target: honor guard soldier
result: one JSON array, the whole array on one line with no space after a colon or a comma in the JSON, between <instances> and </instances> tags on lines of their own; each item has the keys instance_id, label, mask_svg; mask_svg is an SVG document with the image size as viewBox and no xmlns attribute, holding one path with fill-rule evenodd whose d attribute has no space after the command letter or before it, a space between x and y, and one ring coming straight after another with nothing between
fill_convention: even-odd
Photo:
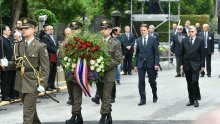
<instances>
[{"instance_id":1,"label":"honor guard soldier","mask_svg":"<svg viewBox=\"0 0 220 124\"><path fill-rule=\"evenodd\" d=\"M108 50L111 57L109 62L109 66L107 70L104 73L104 78L100 81L96 83L97 89L100 96L102 102L101 107L100 114L101 112L101 118L99 122L99 124L112 124L112 120L111 113L112 109L111 108L111 95L113 86L115 83L116 71L117 65L121 63L122 59L122 56L121 47L120 43L113 38L111 38L110 34L112 30L112 25L110 21L108 20L103 20L100 25L101 27L101 32L103 36L105 42L108 42Z\"/></svg>"},{"instance_id":2,"label":"honor guard soldier","mask_svg":"<svg viewBox=\"0 0 220 124\"><path fill-rule=\"evenodd\" d=\"M49 71L49 61L48 52L45 44L42 43L36 40L34 35L35 33L35 27L38 25L32 20L27 18L23 18L25 19L22 19L22 24L23 23L21 27L23 36L25 37L25 40L21 42L16 43L14 47L14 53L12 61L8 62L8 65L3 63L7 69L17 69L15 87L15 89L21 93L21 99L23 103L23 124L41 124L41 123L38 117L36 109L36 105L37 97L39 92L45 92L44 88L48 79Z\"/></svg>"},{"instance_id":3,"label":"honor guard soldier","mask_svg":"<svg viewBox=\"0 0 220 124\"><path fill-rule=\"evenodd\" d=\"M67 85L67 87L69 95L69 101L68 103L72 105L72 115L70 119L68 120L66 120L65 124L83 124L83 120L81 112L82 98L82 91L79 85L77 84L75 79L73 75L72 74L68 74L68 72L65 72L65 78ZM81 32L82 24L80 22L76 21L73 21L69 24L69 28L71 29L71 34L79 33ZM68 40L68 37L70 36L66 36L66 38L64 42L62 42L62 43L59 50L61 51L64 47ZM67 29L67 33L68 31L70 29ZM58 52L61 53L63 52ZM64 69L64 66L63 67Z\"/></svg>"}]
</instances>

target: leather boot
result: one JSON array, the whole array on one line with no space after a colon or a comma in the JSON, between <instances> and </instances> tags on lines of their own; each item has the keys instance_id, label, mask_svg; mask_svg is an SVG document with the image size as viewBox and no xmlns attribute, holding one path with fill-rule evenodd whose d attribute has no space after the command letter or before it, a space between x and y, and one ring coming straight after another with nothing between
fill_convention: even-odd
<instances>
[{"instance_id":1,"label":"leather boot","mask_svg":"<svg viewBox=\"0 0 220 124\"><path fill-rule=\"evenodd\" d=\"M79 115L78 113L76 116L76 121L75 119L74 124L83 124L83 119L81 113L81 111Z\"/></svg>"},{"instance_id":2,"label":"leather boot","mask_svg":"<svg viewBox=\"0 0 220 124\"><path fill-rule=\"evenodd\" d=\"M112 118L111 113L107 115L107 120L106 118L105 124L112 124Z\"/></svg>"},{"instance_id":3,"label":"leather boot","mask_svg":"<svg viewBox=\"0 0 220 124\"><path fill-rule=\"evenodd\" d=\"M65 124L76 124L74 122L76 118L76 115L74 113L71 118L68 120L66 120Z\"/></svg>"},{"instance_id":4,"label":"leather boot","mask_svg":"<svg viewBox=\"0 0 220 124\"><path fill-rule=\"evenodd\" d=\"M105 124L105 121L107 117L107 114L102 114L101 118L98 124Z\"/></svg>"}]
</instances>

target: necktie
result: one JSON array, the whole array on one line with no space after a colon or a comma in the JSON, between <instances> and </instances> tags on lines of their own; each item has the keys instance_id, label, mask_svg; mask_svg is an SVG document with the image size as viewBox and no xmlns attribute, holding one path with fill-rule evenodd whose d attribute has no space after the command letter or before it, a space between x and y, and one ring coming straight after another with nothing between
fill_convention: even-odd
<instances>
[{"instance_id":1,"label":"necktie","mask_svg":"<svg viewBox=\"0 0 220 124\"><path fill-rule=\"evenodd\" d=\"M129 41L129 33L127 33L127 38Z\"/></svg>"},{"instance_id":2,"label":"necktie","mask_svg":"<svg viewBox=\"0 0 220 124\"><path fill-rule=\"evenodd\" d=\"M205 43L204 44L205 48L207 48L207 32L205 32L205 40L204 38Z\"/></svg>"},{"instance_id":3,"label":"necktie","mask_svg":"<svg viewBox=\"0 0 220 124\"><path fill-rule=\"evenodd\" d=\"M144 48L146 45L146 38L144 36Z\"/></svg>"},{"instance_id":4,"label":"necktie","mask_svg":"<svg viewBox=\"0 0 220 124\"><path fill-rule=\"evenodd\" d=\"M193 38L190 38L190 42L192 46L193 44Z\"/></svg>"}]
</instances>

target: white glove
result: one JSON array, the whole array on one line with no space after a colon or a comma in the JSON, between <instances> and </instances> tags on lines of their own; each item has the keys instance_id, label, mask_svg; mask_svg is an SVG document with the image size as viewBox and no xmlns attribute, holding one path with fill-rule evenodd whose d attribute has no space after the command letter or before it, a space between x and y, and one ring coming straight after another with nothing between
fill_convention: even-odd
<instances>
[{"instance_id":1,"label":"white glove","mask_svg":"<svg viewBox=\"0 0 220 124\"><path fill-rule=\"evenodd\" d=\"M5 58L4 58L0 60L0 64L3 68L8 66L8 60Z\"/></svg>"},{"instance_id":2,"label":"white glove","mask_svg":"<svg viewBox=\"0 0 220 124\"><path fill-rule=\"evenodd\" d=\"M37 89L38 92L43 93L45 92L45 88L41 85L39 85Z\"/></svg>"}]
</instances>

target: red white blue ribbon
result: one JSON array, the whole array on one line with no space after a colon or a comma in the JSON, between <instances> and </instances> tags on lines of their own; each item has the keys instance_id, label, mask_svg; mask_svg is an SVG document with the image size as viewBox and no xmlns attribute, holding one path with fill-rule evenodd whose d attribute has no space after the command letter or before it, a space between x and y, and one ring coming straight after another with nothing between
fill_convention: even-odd
<instances>
[{"instance_id":1,"label":"red white blue ribbon","mask_svg":"<svg viewBox=\"0 0 220 124\"><path fill-rule=\"evenodd\" d=\"M77 84L79 85L85 96L87 96L91 97L89 86L88 79L88 67L87 63L85 59L78 58L78 60L76 66L75 75Z\"/></svg>"}]
</instances>

